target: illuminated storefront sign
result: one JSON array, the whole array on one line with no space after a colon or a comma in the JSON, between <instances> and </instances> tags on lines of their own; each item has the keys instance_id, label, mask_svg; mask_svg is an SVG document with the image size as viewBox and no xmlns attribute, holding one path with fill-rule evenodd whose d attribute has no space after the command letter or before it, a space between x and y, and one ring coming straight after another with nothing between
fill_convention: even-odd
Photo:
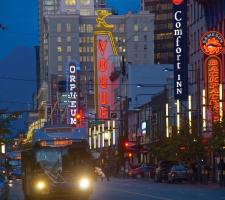
<instances>
[{"instance_id":1,"label":"illuminated storefront sign","mask_svg":"<svg viewBox=\"0 0 225 200\"><path fill-rule=\"evenodd\" d=\"M219 121L220 117L220 107L219 109L220 103L219 105L220 97L220 92L221 74L221 63L220 59L216 56L211 56L207 58L205 62L206 76L205 78L206 82L206 92L207 90L206 96L208 103L208 109L210 109L211 110L213 114L212 118L214 122L215 122Z\"/></svg>"},{"instance_id":2,"label":"illuminated storefront sign","mask_svg":"<svg viewBox=\"0 0 225 200\"><path fill-rule=\"evenodd\" d=\"M113 109L114 93L115 87L109 77L114 70L114 64L112 59L117 53L112 35L112 30L113 26L105 22L105 17L111 14L105 10L98 10L97 15L98 13L98 18L96 19L97 23L95 34L94 46L95 48L95 107L98 119L108 119L110 116L110 110Z\"/></svg>"},{"instance_id":3,"label":"illuminated storefront sign","mask_svg":"<svg viewBox=\"0 0 225 200\"><path fill-rule=\"evenodd\" d=\"M77 122L76 118L78 106L77 103L77 80L76 65L74 64L70 64L68 68L68 74L67 72L68 79L67 77L68 85L68 119L68 124L74 126L78 123Z\"/></svg>"},{"instance_id":4,"label":"illuminated storefront sign","mask_svg":"<svg viewBox=\"0 0 225 200\"><path fill-rule=\"evenodd\" d=\"M222 106L221 102L223 98L222 97L222 65L221 58L217 56L222 53L224 45L224 38L222 34L216 31L209 31L204 34L201 38L200 42L200 46L203 53L207 56L205 62L205 79L206 101L206 107L210 112L211 113L213 122L218 122L222 117Z\"/></svg>"},{"instance_id":5,"label":"illuminated storefront sign","mask_svg":"<svg viewBox=\"0 0 225 200\"><path fill-rule=\"evenodd\" d=\"M173 0L173 26L174 34L173 32L174 42L174 93L175 99L183 100L187 100L188 94L188 63L187 59L188 55L187 44L187 4L186 0Z\"/></svg>"},{"instance_id":6,"label":"illuminated storefront sign","mask_svg":"<svg viewBox=\"0 0 225 200\"><path fill-rule=\"evenodd\" d=\"M218 55L222 52L224 44L224 38L222 34L218 32L214 31L210 31L208 32L207 32L201 37L200 44L201 49L203 53L209 56L212 55Z\"/></svg>"}]
</instances>

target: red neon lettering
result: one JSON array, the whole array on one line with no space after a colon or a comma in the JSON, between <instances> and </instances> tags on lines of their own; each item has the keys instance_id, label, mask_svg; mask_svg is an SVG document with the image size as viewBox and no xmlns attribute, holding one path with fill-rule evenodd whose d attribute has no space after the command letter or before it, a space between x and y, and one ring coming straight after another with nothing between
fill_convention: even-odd
<instances>
[{"instance_id":1,"label":"red neon lettering","mask_svg":"<svg viewBox=\"0 0 225 200\"><path fill-rule=\"evenodd\" d=\"M103 75L99 77L99 84L100 88L105 89L107 88L107 76L105 75Z\"/></svg>"},{"instance_id":2,"label":"red neon lettering","mask_svg":"<svg viewBox=\"0 0 225 200\"><path fill-rule=\"evenodd\" d=\"M107 104L107 95L108 97L107 92L101 92L99 96L100 102L100 104L105 105Z\"/></svg>"},{"instance_id":3,"label":"red neon lettering","mask_svg":"<svg viewBox=\"0 0 225 200\"><path fill-rule=\"evenodd\" d=\"M106 44L107 44L107 40L102 41L101 38L99 41L98 39L98 44L102 57L104 55Z\"/></svg>"},{"instance_id":4,"label":"red neon lettering","mask_svg":"<svg viewBox=\"0 0 225 200\"><path fill-rule=\"evenodd\" d=\"M101 58L99 62L99 69L101 72L105 72L107 68L107 63L105 59L103 58Z\"/></svg>"},{"instance_id":5,"label":"red neon lettering","mask_svg":"<svg viewBox=\"0 0 225 200\"><path fill-rule=\"evenodd\" d=\"M99 115L100 119L104 119L108 117L108 109L104 107L100 107L100 110Z\"/></svg>"},{"instance_id":6,"label":"red neon lettering","mask_svg":"<svg viewBox=\"0 0 225 200\"><path fill-rule=\"evenodd\" d=\"M217 59L211 58L213 59L209 59L207 64L208 66L208 102L212 110L213 114L213 120L214 122L218 121L220 116L219 113L219 104L220 94L219 87L220 81L219 72L220 74L219 62Z\"/></svg>"}]
</instances>

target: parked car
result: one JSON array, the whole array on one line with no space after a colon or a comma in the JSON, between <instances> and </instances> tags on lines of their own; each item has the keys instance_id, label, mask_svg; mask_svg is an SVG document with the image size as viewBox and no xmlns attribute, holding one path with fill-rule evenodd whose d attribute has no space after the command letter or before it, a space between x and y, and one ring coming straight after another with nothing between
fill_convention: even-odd
<instances>
[{"instance_id":1,"label":"parked car","mask_svg":"<svg viewBox=\"0 0 225 200\"><path fill-rule=\"evenodd\" d=\"M176 181L180 181L187 180L187 168L183 165L173 165L170 170L168 174L168 181L172 183Z\"/></svg>"},{"instance_id":2,"label":"parked car","mask_svg":"<svg viewBox=\"0 0 225 200\"><path fill-rule=\"evenodd\" d=\"M174 163L170 161L161 161L158 163L158 167L156 168L155 175L155 181L158 182L162 182L163 180L167 181L168 179L168 175L169 171Z\"/></svg>"},{"instance_id":3,"label":"parked car","mask_svg":"<svg viewBox=\"0 0 225 200\"><path fill-rule=\"evenodd\" d=\"M148 177L152 175L153 173L154 175L154 168L153 166L143 165L142 166L132 169L129 170L128 175L131 177L139 178L148 176Z\"/></svg>"},{"instance_id":4,"label":"parked car","mask_svg":"<svg viewBox=\"0 0 225 200\"><path fill-rule=\"evenodd\" d=\"M4 174L0 173L0 199L2 200L6 200L8 199L9 189L7 178L8 177Z\"/></svg>"}]
</instances>

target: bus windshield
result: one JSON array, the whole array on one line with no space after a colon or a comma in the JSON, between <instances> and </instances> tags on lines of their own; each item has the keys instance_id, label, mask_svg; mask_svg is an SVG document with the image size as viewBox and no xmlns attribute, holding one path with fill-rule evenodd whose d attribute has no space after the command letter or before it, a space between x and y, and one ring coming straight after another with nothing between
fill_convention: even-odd
<instances>
[{"instance_id":1,"label":"bus windshield","mask_svg":"<svg viewBox=\"0 0 225 200\"><path fill-rule=\"evenodd\" d=\"M85 151L85 149L79 149L59 148L46 148L44 149L39 149L36 153L36 162L38 166L44 170L45 170L49 171L53 173L69 171L73 170L76 167L87 164L90 162L90 157L91 159L89 152Z\"/></svg>"}]
</instances>

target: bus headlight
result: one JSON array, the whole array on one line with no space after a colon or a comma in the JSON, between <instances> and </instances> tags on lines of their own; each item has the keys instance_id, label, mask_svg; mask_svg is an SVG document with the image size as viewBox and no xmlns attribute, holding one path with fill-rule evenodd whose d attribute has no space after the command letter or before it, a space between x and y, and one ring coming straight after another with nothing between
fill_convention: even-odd
<instances>
[{"instance_id":1,"label":"bus headlight","mask_svg":"<svg viewBox=\"0 0 225 200\"><path fill-rule=\"evenodd\" d=\"M82 178L79 182L79 187L83 190L85 190L89 188L90 186L90 180L86 178Z\"/></svg>"},{"instance_id":2,"label":"bus headlight","mask_svg":"<svg viewBox=\"0 0 225 200\"><path fill-rule=\"evenodd\" d=\"M36 186L37 191L38 190L42 190L46 188L46 183L43 181L38 181L35 186Z\"/></svg>"}]
</instances>

